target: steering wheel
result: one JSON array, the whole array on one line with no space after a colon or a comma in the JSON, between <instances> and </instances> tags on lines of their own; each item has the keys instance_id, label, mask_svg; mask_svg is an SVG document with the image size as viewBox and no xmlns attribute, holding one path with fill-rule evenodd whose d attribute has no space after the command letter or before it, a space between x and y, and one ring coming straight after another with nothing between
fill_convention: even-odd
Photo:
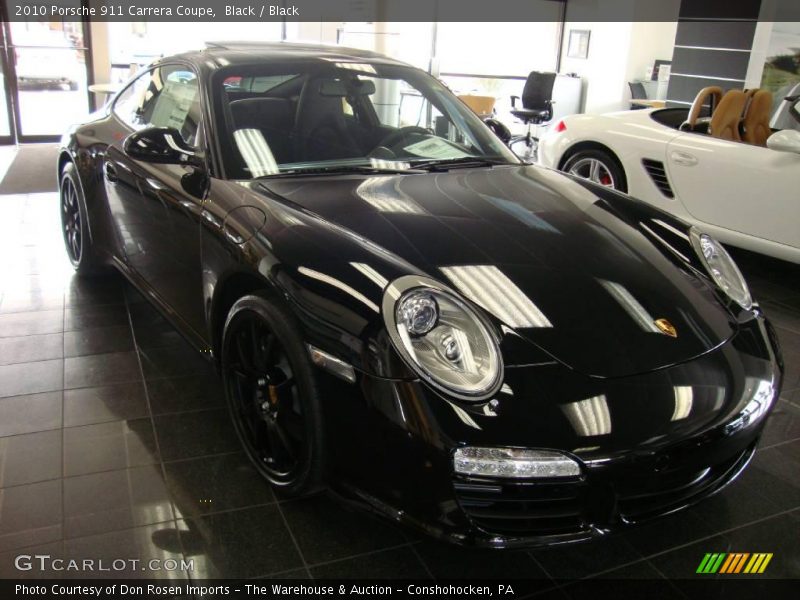
<instances>
[{"instance_id":1,"label":"steering wheel","mask_svg":"<svg viewBox=\"0 0 800 600\"><path fill-rule=\"evenodd\" d=\"M420 134L428 136L432 133L430 130L417 126L406 126L398 129L385 136L375 147L382 147L391 148L405 140L410 134Z\"/></svg>"}]
</instances>

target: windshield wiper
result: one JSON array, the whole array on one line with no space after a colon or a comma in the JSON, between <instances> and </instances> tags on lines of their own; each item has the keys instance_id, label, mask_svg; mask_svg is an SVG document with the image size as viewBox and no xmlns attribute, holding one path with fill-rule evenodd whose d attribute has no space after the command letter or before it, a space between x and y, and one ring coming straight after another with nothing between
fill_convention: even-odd
<instances>
[{"instance_id":1,"label":"windshield wiper","mask_svg":"<svg viewBox=\"0 0 800 600\"><path fill-rule=\"evenodd\" d=\"M411 164L414 169L422 169L430 171L446 171L453 167L458 168L464 168L490 166L510 166L516 164L506 160L502 160L473 156L465 156L456 158L432 160L414 163Z\"/></svg>"},{"instance_id":2,"label":"windshield wiper","mask_svg":"<svg viewBox=\"0 0 800 600\"><path fill-rule=\"evenodd\" d=\"M305 167L294 169L288 169L276 173L261 176L253 179L261 179L285 177L315 175L343 174L350 173L381 174L405 174L424 173L425 171L416 168L386 167L381 167L365 165L342 165L340 166L329 166Z\"/></svg>"}]
</instances>

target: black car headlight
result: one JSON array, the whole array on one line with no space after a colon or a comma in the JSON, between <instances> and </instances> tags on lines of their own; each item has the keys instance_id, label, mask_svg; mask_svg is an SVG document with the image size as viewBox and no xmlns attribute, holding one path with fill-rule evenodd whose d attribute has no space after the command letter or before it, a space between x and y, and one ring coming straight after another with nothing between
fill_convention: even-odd
<instances>
[{"instance_id":1,"label":"black car headlight","mask_svg":"<svg viewBox=\"0 0 800 600\"><path fill-rule=\"evenodd\" d=\"M462 400L480 401L491 397L499 388L502 382L503 364L497 341L488 322L475 310L455 293L434 280L416 276L405 276L394 281L385 290L382 306L385 323L390 337L397 351L420 377L435 387Z\"/></svg>"},{"instance_id":2,"label":"black car headlight","mask_svg":"<svg viewBox=\"0 0 800 600\"><path fill-rule=\"evenodd\" d=\"M693 226L690 230L690 239L695 250L710 276L721 290L730 298L746 310L752 309L752 298L747 284L738 267L729 254L720 243L710 236L701 232Z\"/></svg>"}]
</instances>

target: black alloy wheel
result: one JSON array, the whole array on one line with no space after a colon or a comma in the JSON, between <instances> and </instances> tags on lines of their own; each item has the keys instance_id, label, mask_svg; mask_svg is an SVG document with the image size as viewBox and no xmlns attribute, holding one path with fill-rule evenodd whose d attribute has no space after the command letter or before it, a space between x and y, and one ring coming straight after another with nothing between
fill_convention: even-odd
<instances>
[{"instance_id":1,"label":"black alloy wheel","mask_svg":"<svg viewBox=\"0 0 800 600\"><path fill-rule=\"evenodd\" d=\"M263 477L289 495L301 495L317 491L322 485L322 428L319 403L311 365L301 340L291 325L292 317L260 294L241 298L231 310L224 330L222 356L222 367L229 410L238 436L249 458Z\"/></svg>"},{"instance_id":2,"label":"black alloy wheel","mask_svg":"<svg viewBox=\"0 0 800 600\"><path fill-rule=\"evenodd\" d=\"M62 227L65 245L70 261L75 265L79 265L81 260L83 247L82 224L81 211L79 201L78 192L71 178L66 176L62 178L60 194L61 196L61 211Z\"/></svg>"}]
</instances>

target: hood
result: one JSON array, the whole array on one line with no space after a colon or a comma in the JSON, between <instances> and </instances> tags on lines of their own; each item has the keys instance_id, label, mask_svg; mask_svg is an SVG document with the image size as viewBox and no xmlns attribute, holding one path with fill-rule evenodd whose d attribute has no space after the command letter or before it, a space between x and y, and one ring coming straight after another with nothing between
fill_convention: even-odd
<instances>
[{"instance_id":1,"label":"hood","mask_svg":"<svg viewBox=\"0 0 800 600\"><path fill-rule=\"evenodd\" d=\"M443 173L367 177L316 177L267 180L253 185L367 239L459 291L499 321L560 362L584 374L599 377L615 377L647 372L695 358L723 344L735 331L734 319L719 301L715 290L666 247L665 239L685 237L679 222L628 197L594 188L543 168L513 166L488 169L458 169Z\"/></svg>"}]
</instances>

